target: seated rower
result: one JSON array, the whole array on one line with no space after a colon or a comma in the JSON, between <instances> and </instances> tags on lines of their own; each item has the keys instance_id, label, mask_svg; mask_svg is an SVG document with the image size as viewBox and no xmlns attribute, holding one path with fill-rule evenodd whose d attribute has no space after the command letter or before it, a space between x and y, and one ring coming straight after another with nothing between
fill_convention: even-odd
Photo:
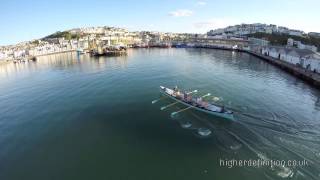
<instances>
[{"instance_id":1,"label":"seated rower","mask_svg":"<svg viewBox=\"0 0 320 180\"><path fill-rule=\"evenodd\" d=\"M192 96L188 94L187 93L186 101L189 103L192 101Z\"/></svg>"},{"instance_id":2,"label":"seated rower","mask_svg":"<svg viewBox=\"0 0 320 180\"><path fill-rule=\"evenodd\" d=\"M208 109L208 102L204 101L202 101L202 107L205 107L203 108Z\"/></svg>"},{"instance_id":3,"label":"seated rower","mask_svg":"<svg viewBox=\"0 0 320 180\"><path fill-rule=\"evenodd\" d=\"M219 112L223 112L221 113L225 112L225 109L223 105L221 108L221 111Z\"/></svg>"},{"instance_id":4,"label":"seated rower","mask_svg":"<svg viewBox=\"0 0 320 180\"><path fill-rule=\"evenodd\" d=\"M184 91L183 96L183 100L185 100L186 102L187 98L187 93L188 92Z\"/></svg>"},{"instance_id":5,"label":"seated rower","mask_svg":"<svg viewBox=\"0 0 320 180\"><path fill-rule=\"evenodd\" d=\"M200 97L196 98L196 103L199 105L203 104L202 103L202 99L203 98Z\"/></svg>"}]
</instances>

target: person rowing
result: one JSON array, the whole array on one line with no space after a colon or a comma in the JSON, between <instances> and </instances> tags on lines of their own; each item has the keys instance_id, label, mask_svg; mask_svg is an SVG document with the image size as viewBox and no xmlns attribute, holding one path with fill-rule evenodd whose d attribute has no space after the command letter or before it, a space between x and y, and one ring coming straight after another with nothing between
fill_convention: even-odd
<instances>
[{"instance_id":1,"label":"person rowing","mask_svg":"<svg viewBox=\"0 0 320 180\"><path fill-rule=\"evenodd\" d=\"M172 116L185 111L189 109L194 109L214 115L220 117L230 120L235 120L233 114L233 112L227 109L223 106L208 102L208 101L204 100L204 98L210 96L210 93L207 94L200 97L192 97L191 94L198 91L196 90L190 92L182 91L180 92L176 86L174 89L167 88L163 86L160 86L160 92L174 100L178 101L174 103L166 106L164 107L168 107L173 105L177 103L180 103L189 107L187 107L178 111L171 113ZM161 110L165 109L166 108L161 108Z\"/></svg>"},{"instance_id":2,"label":"person rowing","mask_svg":"<svg viewBox=\"0 0 320 180\"><path fill-rule=\"evenodd\" d=\"M188 92L184 91L183 96L183 100L186 101L187 99L187 93Z\"/></svg>"}]
</instances>

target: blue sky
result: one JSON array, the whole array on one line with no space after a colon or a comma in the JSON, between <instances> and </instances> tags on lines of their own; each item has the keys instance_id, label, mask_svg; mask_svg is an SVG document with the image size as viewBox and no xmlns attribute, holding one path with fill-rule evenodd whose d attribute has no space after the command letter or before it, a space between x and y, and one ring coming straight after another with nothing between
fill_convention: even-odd
<instances>
[{"instance_id":1,"label":"blue sky","mask_svg":"<svg viewBox=\"0 0 320 180\"><path fill-rule=\"evenodd\" d=\"M320 32L320 25L319 21L320 15L320 0L249 0L245 1L227 0L151 0L115 0L111 1L107 0L92 0L88 1L82 0L53 0L49 1L41 0L2 0L0 7L1 22L0 33L0 45L14 44L23 41L30 40L42 37L57 31L61 31L77 27L100 26L111 26L124 27L130 30L152 30L174 32L191 32L204 33L211 29L242 23L253 23L257 22L280 25L303 30L307 32L313 31Z\"/></svg>"}]
</instances>

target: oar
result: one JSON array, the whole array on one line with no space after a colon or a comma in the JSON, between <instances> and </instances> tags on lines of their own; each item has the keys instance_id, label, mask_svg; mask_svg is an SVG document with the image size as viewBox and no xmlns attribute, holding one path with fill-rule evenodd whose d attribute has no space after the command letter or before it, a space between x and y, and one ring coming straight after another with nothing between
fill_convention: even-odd
<instances>
[{"instance_id":1,"label":"oar","mask_svg":"<svg viewBox=\"0 0 320 180\"><path fill-rule=\"evenodd\" d=\"M216 101L220 101L220 98L218 97L213 97L212 100L218 102Z\"/></svg>"},{"instance_id":2,"label":"oar","mask_svg":"<svg viewBox=\"0 0 320 180\"><path fill-rule=\"evenodd\" d=\"M154 104L160 100L167 97L164 97L166 96L162 97L158 99L152 101L152 104Z\"/></svg>"},{"instance_id":3,"label":"oar","mask_svg":"<svg viewBox=\"0 0 320 180\"><path fill-rule=\"evenodd\" d=\"M174 102L174 103L161 107L161 110L163 110L178 103L180 102Z\"/></svg>"},{"instance_id":4,"label":"oar","mask_svg":"<svg viewBox=\"0 0 320 180\"><path fill-rule=\"evenodd\" d=\"M209 92L208 94L201 96L201 98L203 98L211 95Z\"/></svg>"},{"instance_id":5,"label":"oar","mask_svg":"<svg viewBox=\"0 0 320 180\"><path fill-rule=\"evenodd\" d=\"M171 116L174 116L179 113L189 109L193 107L191 106L189 107L188 107L184 109L174 112L171 113Z\"/></svg>"},{"instance_id":6,"label":"oar","mask_svg":"<svg viewBox=\"0 0 320 180\"><path fill-rule=\"evenodd\" d=\"M193 90L195 91L188 92L187 94L195 93L199 91L197 90Z\"/></svg>"}]
</instances>

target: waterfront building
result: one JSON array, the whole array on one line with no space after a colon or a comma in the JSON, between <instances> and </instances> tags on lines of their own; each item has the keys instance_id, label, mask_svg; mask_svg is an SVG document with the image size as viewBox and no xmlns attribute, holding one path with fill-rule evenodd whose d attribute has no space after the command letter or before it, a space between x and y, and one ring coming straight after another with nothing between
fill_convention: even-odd
<instances>
[{"instance_id":1,"label":"waterfront building","mask_svg":"<svg viewBox=\"0 0 320 180\"><path fill-rule=\"evenodd\" d=\"M7 54L4 52L0 52L0 60L8 59L7 58Z\"/></svg>"},{"instance_id":2,"label":"waterfront building","mask_svg":"<svg viewBox=\"0 0 320 180\"><path fill-rule=\"evenodd\" d=\"M234 47L241 49L244 47L248 46L249 42L249 41L244 39L238 38L231 38L227 39L213 38L207 37L209 38L202 38L197 37L193 38L189 38L188 40L188 43L194 44L194 46L199 47L218 48L228 49L232 49Z\"/></svg>"},{"instance_id":3,"label":"waterfront building","mask_svg":"<svg viewBox=\"0 0 320 180\"><path fill-rule=\"evenodd\" d=\"M313 45L308 45L304 44L299 41L298 42L298 48L301 49L306 49L316 52L317 51L317 47Z\"/></svg>"},{"instance_id":4,"label":"waterfront building","mask_svg":"<svg viewBox=\"0 0 320 180\"><path fill-rule=\"evenodd\" d=\"M307 45L300 42L302 41L295 41L294 39L290 38L288 38L287 43L287 47L295 47L299 49L307 49L315 52L317 51L317 47L313 45Z\"/></svg>"},{"instance_id":5,"label":"waterfront building","mask_svg":"<svg viewBox=\"0 0 320 180\"><path fill-rule=\"evenodd\" d=\"M269 47L263 47L261 53L267 56L268 56L272 57L276 59L284 61L288 63L296 65L304 68L308 70L320 73L320 55L308 49L287 48L285 47L267 46Z\"/></svg>"},{"instance_id":6,"label":"waterfront building","mask_svg":"<svg viewBox=\"0 0 320 180\"><path fill-rule=\"evenodd\" d=\"M270 43L270 41L264 39L254 38L248 38L250 46L251 45L266 46L268 46Z\"/></svg>"},{"instance_id":7,"label":"waterfront building","mask_svg":"<svg viewBox=\"0 0 320 180\"><path fill-rule=\"evenodd\" d=\"M288 48L289 47L293 47L294 45L294 40L292 38L288 38L287 43Z\"/></svg>"},{"instance_id":8,"label":"waterfront building","mask_svg":"<svg viewBox=\"0 0 320 180\"><path fill-rule=\"evenodd\" d=\"M18 49L14 51L13 54L13 58L16 59L21 58L26 56L26 54L25 50Z\"/></svg>"}]
</instances>

